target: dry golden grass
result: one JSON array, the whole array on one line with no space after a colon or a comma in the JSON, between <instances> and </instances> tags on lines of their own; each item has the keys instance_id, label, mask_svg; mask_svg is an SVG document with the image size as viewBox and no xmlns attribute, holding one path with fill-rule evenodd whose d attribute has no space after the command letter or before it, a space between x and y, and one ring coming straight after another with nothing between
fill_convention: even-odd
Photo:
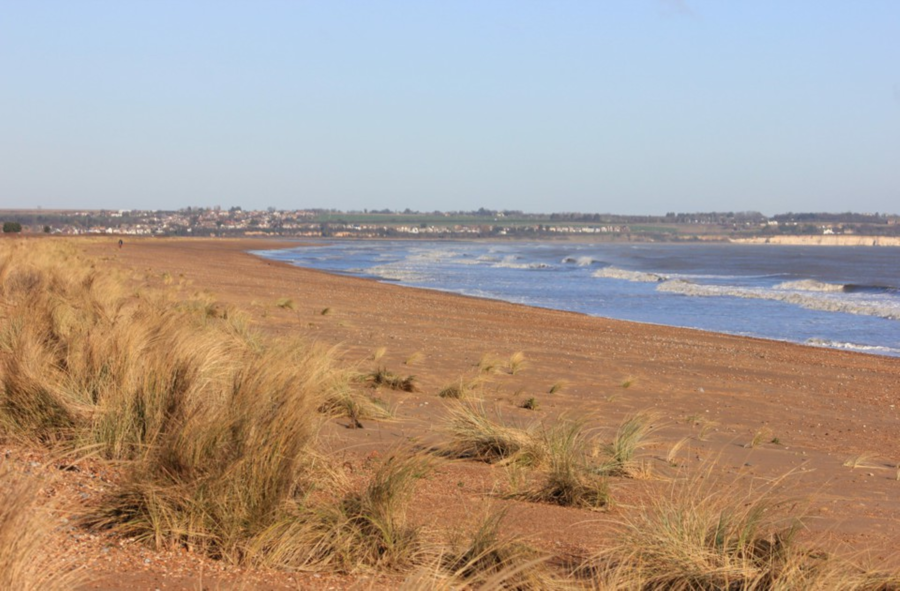
<instances>
[{"instance_id":1,"label":"dry golden grass","mask_svg":"<svg viewBox=\"0 0 900 591\"><path fill-rule=\"evenodd\" d=\"M525 354L521 351L517 351L512 354L508 360L507 369L511 375L515 375L520 371L526 368L528 364Z\"/></svg>"},{"instance_id":2,"label":"dry golden grass","mask_svg":"<svg viewBox=\"0 0 900 591\"><path fill-rule=\"evenodd\" d=\"M558 589L563 580L559 573L554 573L547 563L549 556L543 555L519 539L503 535L503 522L506 518L506 510L488 512L467 535L458 533L451 540L448 548L441 548L438 567L430 575L430 583L422 587L429 588L530 589Z\"/></svg>"},{"instance_id":3,"label":"dry golden grass","mask_svg":"<svg viewBox=\"0 0 900 591\"><path fill-rule=\"evenodd\" d=\"M37 444L98 451L106 458L126 461L128 475L88 523L111 528L159 547L184 544L218 558L238 563L260 554L258 538L296 509L295 502L328 472L311 468L317 457L315 442L322 415L316 412L347 393L349 372L338 370L331 351L298 341L265 339L249 330L245 317L206 298L184 299L167 290L128 291L119 279L100 273L64 243L44 243L34 248L3 253L0 270L3 322L0 327L0 427L4 435ZM287 552L270 537L265 553Z\"/></svg>"},{"instance_id":4,"label":"dry golden grass","mask_svg":"<svg viewBox=\"0 0 900 591\"><path fill-rule=\"evenodd\" d=\"M460 400L465 400L482 388L485 382L485 377L481 373L472 377L468 377L462 376L457 380L445 386L439 391L438 396L442 398Z\"/></svg>"},{"instance_id":5,"label":"dry golden grass","mask_svg":"<svg viewBox=\"0 0 900 591\"><path fill-rule=\"evenodd\" d=\"M553 383L550 387L548 391L549 394L554 394L559 393L563 391L568 388L569 384L568 380L560 379Z\"/></svg>"},{"instance_id":6,"label":"dry golden grass","mask_svg":"<svg viewBox=\"0 0 900 591\"><path fill-rule=\"evenodd\" d=\"M494 354L490 353L485 353L476 366L479 372L486 374L495 374L500 372L504 362Z\"/></svg>"},{"instance_id":7,"label":"dry golden grass","mask_svg":"<svg viewBox=\"0 0 900 591\"><path fill-rule=\"evenodd\" d=\"M417 388L415 381L415 376L411 375L404 377L395 374L383 366L363 376L363 378L373 386L378 387L382 386L392 390L398 390L408 392L416 392Z\"/></svg>"},{"instance_id":8,"label":"dry golden grass","mask_svg":"<svg viewBox=\"0 0 900 591\"><path fill-rule=\"evenodd\" d=\"M610 502L609 490L606 478L598 474L590 462L588 453L591 443L584 431L584 424L579 421L573 421L563 418L543 429L540 440L544 450L542 454L546 459L538 467L539 478L533 486L518 496L529 500L567 506L595 509L606 507Z\"/></svg>"},{"instance_id":9,"label":"dry golden grass","mask_svg":"<svg viewBox=\"0 0 900 591\"><path fill-rule=\"evenodd\" d=\"M322 351L285 346L272 348L246 358L227 389L204 393L202 400L177 395L169 400L168 410L153 443L133 465L129 475L94 519L96 525L106 526L159 547L182 543L228 561L241 562L253 540L280 518L293 499L311 489L313 481L314 444L320 421L316 412L332 380L330 360Z\"/></svg>"},{"instance_id":10,"label":"dry golden grass","mask_svg":"<svg viewBox=\"0 0 900 591\"><path fill-rule=\"evenodd\" d=\"M521 428L491 419L482 405L461 403L450 407L445 431L451 439L445 451L451 456L507 465L530 467L536 471L528 486L514 492L511 496L533 501L595 509L609 504L609 495L606 481L591 464L588 451L591 443L584 433L583 423L560 418L548 426L536 423Z\"/></svg>"},{"instance_id":11,"label":"dry golden grass","mask_svg":"<svg viewBox=\"0 0 900 591\"><path fill-rule=\"evenodd\" d=\"M801 518L805 505L780 491L781 479L758 488L748 481L724 483L712 477L708 469L691 478L675 482L668 492L653 495L647 505L624 515L619 534L610 547L595 557L590 567L594 587L601 589L668 589L691 590L738 589L742 590L809 589L857 589L874 590L896 589L900 581L896 576L870 572L799 543L796 538L803 527Z\"/></svg>"},{"instance_id":12,"label":"dry golden grass","mask_svg":"<svg viewBox=\"0 0 900 591\"><path fill-rule=\"evenodd\" d=\"M35 478L19 473L4 462L0 462L0 589L36 591L72 589L80 580L73 560L47 551L46 542L54 526L52 507L40 494L40 487Z\"/></svg>"},{"instance_id":13,"label":"dry golden grass","mask_svg":"<svg viewBox=\"0 0 900 591\"><path fill-rule=\"evenodd\" d=\"M423 360L425 356L421 351L416 351L404 360L404 365L410 366L415 364Z\"/></svg>"},{"instance_id":14,"label":"dry golden grass","mask_svg":"<svg viewBox=\"0 0 900 591\"><path fill-rule=\"evenodd\" d=\"M299 519L300 525L286 524L293 532L290 548L303 548L306 552L301 561L293 560L294 564L311 564L345 572L354 572L363 569L397 570L420 563L425 556L418 528L408 524L406 520L406 507L413 493L416 482L430 470L430 461L422 456L394 452L387 455L377 467L367 486L361 491L349 490L333 503L323 505Z\"/></svg>"},{"instance_id":15,"label":"dry golden grass","mask_svg":"<svg viewBox=\"0 0 900 591\"><path fill-rule=\"evenodd\" d=\"M517 463L537 465L543 460L545 449L541 441L538 424L521 427L506 425L489 417L482 404L461 402L449 406L445 432L451 438L445 452L454 457L473 459L486 462Z\"/></svg>"},{"instance_id":16,"label":"dry golden grass","mask_svg":"<svg viewBox=\"0 0 900 591\"><path fill-rule=\"evenodd\" d=\"M648 445L648 436L654 427L653 422L656 417L650 412L640 412L626 418L620 426L611 442L602 446L601 450L605 458L597 469L600 473L619 476L632 476L639 470L635 458L637 451Z\"/></svg>"}]
</instances>

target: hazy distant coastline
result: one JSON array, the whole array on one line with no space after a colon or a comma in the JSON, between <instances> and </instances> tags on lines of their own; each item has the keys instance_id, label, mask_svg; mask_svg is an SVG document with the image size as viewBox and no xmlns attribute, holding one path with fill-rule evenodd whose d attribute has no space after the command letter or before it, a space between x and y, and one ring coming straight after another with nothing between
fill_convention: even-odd
<instances>
[{"instance_id":1,"label":"hazy distant coastline","mask_svg":"<svg viewBox=\"0 0 900 591\"><path fill-rule=\"evenodd\" d=\"M802 236L766 236L730 239L730 242L740 244L763 244L817 246L868 246L891 247L900 247L900 237L843 235L806 235Z\"/></svg>"}]
</instances>

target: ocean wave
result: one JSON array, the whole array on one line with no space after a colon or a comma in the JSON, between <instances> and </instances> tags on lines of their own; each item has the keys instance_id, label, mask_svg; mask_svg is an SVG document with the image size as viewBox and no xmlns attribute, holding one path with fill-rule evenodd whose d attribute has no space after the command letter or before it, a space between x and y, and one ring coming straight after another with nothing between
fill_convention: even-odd
<instances>
[{"instance_id":1,"label":"ocean wave","mask_svg":"<svg viewBox=\"0 0 900 591\"><path fill-rule=\"evenodd\" d=\"M378 277L385 280L403 282L421 282L429 279L429 275L421 272L389 265L382 265L368 268L363 270L363 273Z\"/></svg>"},{"instance_id":2,"label":"ocean wave","mask_svg":"<svg viewBox=\"0 0 900 591\"><path fill-rule=\"evenodd\" d=\"M775 289L784 290L806 291L819 292L842 292L846 287L842 284L835 284L808 279L783 282L775 286Z\"/></svg>"},{"instance_id":3,"label":"ocean wave","mask_svg":"<svg viewBox=\"0 0 900 591\"><path fill-rule=\"evenodd\" d=\"M895 293L900 292L900 288L884 285L846 284L836 284L817 281L818 280L804 279L806 280L787 281L774 287L777 289L803 291L826 292L863 293L877 294L880 293Z\"/></svg>"},{"instance_id":4,"label":"ocean wave","mask_svg":"<svg viewBox=\"0 0 900 591\"><path fill-rule=\"evenodd\" d=\"M450 250L437 249L433 250L411 250L408 259L412 261L441 262L448 259L454 259L460 255L459 251Z\"/></svg>"},{"instance_id":5,"label":"ocean wave","mask_svg":"<svg viewBox=\"0 0 900 591\"><path fill-rule=\"evenodd\" d=\"M610 266L598 270L593 273L593 277L625 280L633 282L647 282L656 283L665 281L668 277L653 273L626 270Z\"/></svg>"},{"instance_id":6,"label":"ocean wave","mask_svg":"<svg viewBox=\"0 0 900 591\"><path fill-rule=\"evenodd\" d=\"M522 269L540 269L549 268L550 265L543 263L526 263L516 262L522 259L522 257L515 255L507 255L501 260L490 266L493 268Z\"/></svg>"},{"instance_id":7,"label":"ocean wave","mask_svg":"<svg viewBox=\"0 0 900 591\"><path fill-rule=\"evenodd\" d=\"M543 263L520 263L501 261L501 262L491 265L492 268L521 269L541 269L550 268L550 265Z\"/></svg>"},{"instance_id":8,"label":"ocean wave","mask_svg":"<svg viewBox=\"0 0 900 591\"><path fill-rule=\"evenodd\" d=\"M864 352L869 352L896 356L900 356L900 349L886 346L867 345L816 338L810 338L805 341L805 344L820 347L834 348L853 351Z\"/></svg>"},{"instance_id":9,"label":"ocean wave","mask_svg":"<svg viewBox=\"0 0 900 591\"><path fill-rule=\"evenodd\" d=\"M728 286L698 284L682 280L671 280L658 285L657 291L696 297L733 297L764 300L779 301L803 307L807 309L829 312L838 312L879 317L892 320L900 320L900 304L893 302L882 302L846 299L823 294L800 293L789 291L779 291Z\"/></svg>"},{"instance_id":10,"label":"ocean wave","mask_svg":"<svg viewBox=\"0 0 900 591\"><path fill-rule=\"evenodd\" d=\"M588 266L601 262L589 256L585 256L577 257L568 256L563 258L561 262L565 264L574 264L581 267Z\"/></svg>"}]
</instances>

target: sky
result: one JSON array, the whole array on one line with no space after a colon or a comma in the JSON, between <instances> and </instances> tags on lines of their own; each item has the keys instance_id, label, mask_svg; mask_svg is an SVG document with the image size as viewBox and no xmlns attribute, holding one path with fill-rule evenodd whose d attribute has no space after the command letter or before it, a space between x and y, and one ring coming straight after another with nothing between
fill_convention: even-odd
<instances>
[{"instance_id":1,"label":"sky","mask_svg":"<svg viewBox=\"0 0 900 591\"><path fill-rule=\"evenodd\" d=\"M652 214L707 211L816 212L900 212L900 1L758 0L739 2L688 0L452 0L378 1L0 0L0 208L176 209L191 206L420 210L510 209L523 211Z\"/></svg>"}]
</instances>

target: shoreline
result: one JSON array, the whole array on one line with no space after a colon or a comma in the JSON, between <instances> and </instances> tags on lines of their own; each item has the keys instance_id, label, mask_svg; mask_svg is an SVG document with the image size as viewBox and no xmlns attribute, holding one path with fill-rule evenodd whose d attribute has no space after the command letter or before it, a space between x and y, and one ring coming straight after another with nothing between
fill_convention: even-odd
<instances>
[{"instance_id":1,"label":"shoreline","mask_svg":"<svg viewBox=\"0 0 900 591\"><path fill-rule=\"evenodd\" d=\"M290 261L271 259L260 253L272 251L288 250L305 246L314 247L319 246L314 242L304 244L288 245L278 248L247 250L246 253L266 261L285 265L291 268L302 269L306 271L324 273L332 276L371 281L382 284L395 286L493 302L501 302L512 305L517 305L535 309L570 313L586 317L649 326L680 329L733 337L759 340L765 342L791 344L810 348L891 358L900 358L900 350L884 345L873 345L821 339L824 344L757 335L715 330L699 327L620 318L595 314L562 308L518 302L498 296L477 295L436 287L409 285L398 279L392 279L371 275L314 268L294 264ZM492 243L496 241L487 240L452 240L460 243L483 242ZM355 242L351 239L332 239L336 242ZM539 243L542 241L519 241L523 243Z\"/></svg>"}]
</instances>

